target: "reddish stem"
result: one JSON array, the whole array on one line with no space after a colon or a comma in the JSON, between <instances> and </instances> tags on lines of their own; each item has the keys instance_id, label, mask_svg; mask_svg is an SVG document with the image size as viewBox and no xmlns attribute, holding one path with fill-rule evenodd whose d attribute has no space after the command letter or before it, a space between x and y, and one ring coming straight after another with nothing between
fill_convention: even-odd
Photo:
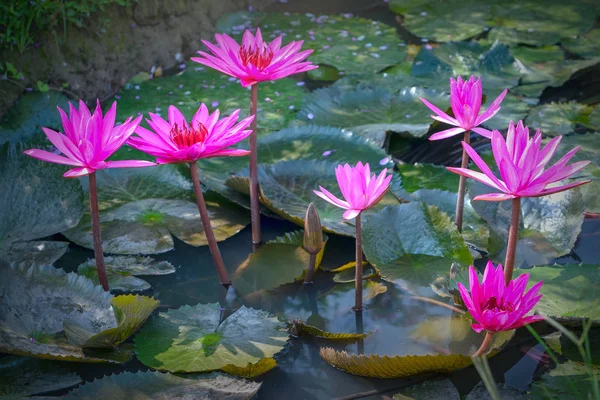
<instances>
[{"instance_id":1,"label":"reddish stem","mask_svg":"<svg viewBox=\"0 0 600 400\"><path fill-rule=\"evenodd\" d=\"M511 222L509 232L504 269L505 282L507 286L512 279L518 235L520 212L520 198L516 198L512 200L512 209Z\"/></svg>"},{"instance_id":2,"label":"reddish stem","mask_svg":"<svg viewBox=\"0 0 600 400\"><path fill-rule=\"evenodd\" d=\"M463 224L464 205L464 201L466 189L466 177L460 174L459 183L458 194L455 213L455 223L459 231L462 232ZM461 168L468 168L469 157L465 149L463 147L461 166ZM466 144L470 144L470 132L466 131L464 134L464 138L463 140Z\"/></svg>"},{"instance_id":3,"label":"reddish stem","mask_svg":"<svg viewBox=\"0 0 600 400\"><path fill-rule=\"evenodd\" d=\"M251 87L250 114L254 116L251 126L252 133L249 138L250 150L250 163L249 167L250 175L250 189L251 211L252 236L253 250L256 251L260 246L262 241L261 237L260 206L258 195L259 191L257 159L257 117L258 91L258 84L254 83Z\"/></svg>"},{"instance_id":4,"label":"reddish stem","mask_svg":"<svg viewBox=\"0 0 600 400\"><path fill-rule=\"evenodd\" d=\"M354 310L357 312L361 312L363 308L362 289L363 270L362 265L362 239L361 220L361 216L359 213L355 219L356 231L356 257L355 280L355 305Z\"/></svg>"},{"instance_id":5,"label":"reddish stem","mask_svg":"<svg viewBox=\"0 0 600 400\"><path fill-rule=\"evenodd\" d=\"M471 356L473 357L477 357L483 355L488 349L492 342L493 337L493 333L486 331L486 335L479 349Z\"/></svg>"},{"instance_id":6,"label":"reddish stem","mask_svg":"<svg viewBox=\"0 0 600 400\"><path fill-rule=\"evenodd\" d=\"M314 273L316 264L317 253L309 253L309 262L305 277L304 284L308 284L313 282Z\"/></svg>"},{"instance_id":7,"label":"reddish stem","mask_svg":"<svg viewBox=\"0 0 600 400\"><path fill-rule=\"evenodd\" d=\"M93 172L88 175L89 179L90 210L91 214L94 253L99 281L105 291L110 291L103 254L100 224L99 217L99 212L97 192L96 173Z\"/></svg>"},{"instance_id":8,"label":"reddish stem","mask_svg":"<svg viewBox=\"0 0 600 400\"><path fill-rule=\"evenodd\" d=\"M210 250L221 284L226 287L232 284L226 269L215 237L211 225L208 213L199 180L197 166L195 162L189 164L191 172L191 176L194 188L196 200L201 219Z\"/></svg>"}]
</instances>

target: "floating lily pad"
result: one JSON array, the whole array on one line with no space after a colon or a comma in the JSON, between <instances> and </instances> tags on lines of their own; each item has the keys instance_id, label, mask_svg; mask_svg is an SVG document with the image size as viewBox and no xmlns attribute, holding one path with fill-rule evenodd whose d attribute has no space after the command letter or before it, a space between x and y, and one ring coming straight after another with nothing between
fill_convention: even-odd
<instances>
[{"instance_id":1,"label":"floating lily pad","mask_svg":"<svg viewBox=\"0 0 600 400\"><path fill-rule=\"evenodd\" d=\"M314 326L308 325L303 322L299 320L292 320L292 333L296 336L310 336L322 339L332 340L349 341L357 340L366 338L371 333L333 333L324 331Z\"/></svg>"},{"instance_id":2,"label":"floating lily pad","mask_svg":"<svg viewBox=\"0 0 600 400\"><path fill-rule=\"evenodd\" d=\"M35 248L39 243L22 243L51 235L77 225L83 213L83 195L80 183L76 180L63 178L62 174L67 170L64 166L42 162L22 153L28 146L6 144L0 147L0 182L5 183L0 193L0 251L12 261L27 260L35 260L36 254L20 254L27 249ZM45 255L38 254L40 258L52 259L60 257L61 245L54 244L46 247Z\"/></svg>"},{"instance_id":3,"label":"floating lily pad","mask_svg":"<svg viewBox=\"0 0 600 400\"><path fill-rule=\"evenodd\" d=\"M71 372L54 362L26 357L8 356L0 358L0 399L11 400L23 400L32 395L68 388L78 384L83 380L76 374Z\"/></svg>"},{"instance_id":4,"label":"floating lily pad","mask_svg":"<svg viewBox=\"0 0 600 400\"><path fill-rule=\"evenodd\" d=\"M9 248L5 250L3 256L5 260L16 264L35 265L51 265L64 255L68 248L69 244L68 242L43 241L28 241L26 242L17 242L12 244Z\"/></svg>"},{"instance_id":5,"label":"floating lily pad","mask_svg":"<svg viewBox=\"0 0 600 400\"><path fill-rule=\"evenodd\" d=\"M581 192L577 189L567 191L543 197L521 199L521 214L515 262L515 267L531 265L542 265L557 257L567 254L571 251L580 232L584 217L583 213L584 207ZM471 203L475 210L483 219L487 221L490 232L490 239L488 247L490 258L496 262L504 263L512 205L512 201L497 202L475 201ZM469 192L471 196L493 192L490 188L479 183L469 182Z\"/></svg>"},{"instance_id":6,"label":"floating lily pad","mask_svg":"<svg viewBox=\"0 0 600 400\"><path fill-rule=\"evenodd\" d=\"M139 400L168 400L210 399L249 400L253 398L261 387L261 383L253 382L216 372L210 374L181 376L153 371L141 371L137 372L126 372L101 378L85 384L68 394L65 399L84 399L94 400L100 398L129 398Z\"/></svg>"},{"instance_id":7,"label":"floating lily pad","mask_svg":"<svg viewBox=\"0 0 600 400\"><path fill-rule=\"evenodd\" d=\"M173 235L188 244L195 246L202 246L207 244L197 207L191 182L172 165L164 165L159 167L139 169L104 170L98 173L98 195L100 207L100 218L104 252L116 254L153 254L165 252L173 249ZM222 198L216 198L207 193L205 197L210 219L217 241L222 241L237 233L249 223L249 216L238 207ZM78 226L62 233L72 241L87 248L92 248L93 243L90 214L86 213Z\"/></svg>"},{"instance_id":8,"label":"floating lily pad","mask_svg":"<svg viewBox=\"0 0 600 400\"><path fill-rule=\"evenodd\" d=\"M234 287L242 294L248 294L259 290L276 288L286 283L292 283L296 280L302 278L309 263L310 254L303 249L303 240L304 232L300 230L288 233L264 244L257 250L241 265L237 269L232 277ZM327 240L325 235L323 248L317 255L315 269L320 265Z\"/></svg>"},{"instance_id":9,"label":"floating lily pad","mask_svg":"<svg viewBox=\"0 0 600 400\"><path fill-rule=\"evenodd\" d=\"M19 99L15 106L8 111L0 121L0 145L7 142L15 144L21 141L30 141L37 136L41 143L45 138L40 127L61 128L61 123L60 116L55 107L60 107L64 109L68 109L68 100L62 93L54 91L48 91L46 92L35 92L27 93Z\"/></svg>"},{"instance_id":10,"label":"floating lily pad","mask_svg":"<svg viewBox=\"0 0 600 400\"><path fill-rule=\"evenodd\" d=\"M355 277L356 269L356 261L352 261L342 266L332 270L329 272L335 273L333 281L337 283L350 283L356 281ZM377 276L377 272L368 262L363 260L363 280L371 278Z\"/></svg>"},{"instance_id":11,"label":"floating lily pad","mask_svg":"<svg viewBox=\"0 0 600 400\"><path fill-rule=\"evenodd\" d=\"M363 250L370 263L388 280L404 284L422 286L428 286L440 275L447 274L453 261L464 267L471 264L473 260L466 245L456 227L447 215L434 206L429 206L420 202L410 203L387 207L377 212L366 216L363 225Z\"/></svg>"},{"instance_id":12,"label":"floating lily pad","mask_svg":"<svg viewBox=\"0 0 600 400\"><path fill-rule=\"evenodd\" d=\"M549 335L545 335L543 338L547 345L552 351L561 355L572 361L583 363L590 364L596 367L600 367L600 354L597 349L600 349L600 332L596 329L592 329L587 332L587 340L590 346L590 357L589 361L586 361L579 352L576 344L572 342L570 338L566 337L562 332L555 332ZM577 336L580 334L575 331L575 335ZM566 326L570 329L572 326Z\"/></svg>"},{"instance_id":13,"label":"floating lily pad","mask_svg":"<svg viewBox=\"0 0 600 400\"><path fill-rule=\"evenodd\" d=\"M566 318L572 320L578 320L582 318L588 318L595 321L600 319L600 265L553 265L515 270L513 275L517 276L526 273L530 274L528 286L530 287L540 281L544 282L540 292L543 296L533 309L546 316Z\"/></svg>"},{"instance_id":14,"label":"floating lily pad","mask_svg":"<svg viewBox=\"0 0 600 400\"><path fill-rule=\"evenodd\" d=\"M76 324L90 330L102 331L117 326L117 319L111 303L112 296L86 278L73 273L67 273L51 266L15 267L0 265L2 279L0 283L0 295L3 300L0 306L0 352L42 358L86 362L128 361L130 354L126 351L84 352L80 346L69 343L63 332L63 323Z\"/></svg>"},{"instance_id":15,"label":"floating lily pad","mask_svg":"<svg viewBox=\"0 0 600 400\"><path fill-rule=\"evenodd\" d=\"M590 373L589 367L573 361L568 361L559 365L548 373L541 376L539 380L533 382L529 394L529 398L533 400L539 400L551 398L559 398L562 400L576 400L580 399L593 398L594 394L593 390L594 378ZM599 373L600 369L595 368L596 380Z\"/></svg>"},{"instance_id":16,"label":"floating lily pad","mask_svg":"<svg viewBox=\"0 0 600 400\"><path fill-rule=\"evenodd\" d=\"M416 87L406 87L395 94L383 87L350 91L344 91L335 86L318 90L307 97L305 104L297 116L301 120L309 121L319 124L345 128L367 138L381 146L384 144L387 132L405 132L415 137L422 137L428 132L430 125L434 122L430 116L430 112L418 98L424 97L438 106L444 109L448 107L448 96L442 93Z\"/></svg>"},{"instance_id":17,"label":"floating lily pad","mask_svg":"<svg viewBox=\"0 0 600 400\"><path fill-rule=\"evenodd\" d=\"M439 165L415 163L416 164L399 164L398 169L402 179L402 185L403 189L410 193L414 192L421 189L437 189L456 192L459 184L459 176L450 172L444 167Z\"/></svg>"},{"instance_id":18,"label":"floating lily pad","mask_svg":"<svg viewBox=\"0 0 600 400\"><path fill-rule=\"evenodd\" d=\"M441 380L427 381L420 384L411 386L394 395L391 400L417 400L421 399L436 400L460 400L460 394L456 388L448 378Z\"/></svg>"},{"instance_id":19,"label":"floating lily pad","mask_svg":"<svg viewBox=\"0 0 600 400\"><path fill-rule=\"evenodd\" d=\"M198 109L200 103L205 103L210 109L218 108L222 115L228 115L236 109L241 109L241 116L247 116L250 102L250 90L242 87L238 80L194 62L188 62L185 69L177 75L152 79L138 84L128 83L120 93L117 119L121 121L132 115L154 113L166 118L169 105L175 105L187 118L191 118ZM295 116L294 108L299 108L305 92L303 87L297 85L294 79L282 79L274 81L260 83L258 91L259 98L258 111L258 134L262 135L285 127ZM124 148L132 154L138 152Z\"/></svg>"},{"instance_id":20,"label":"floating lily pad","mask_svg":"<svg viewBox=\"0 0 600 400\"><path fill-rule=\"evenodd\" d=\"M121 257L117 256L113 257L108 256L104 258L109 284L111 290L130 292L141 291L149 289L152 286L144 280L135 276L161 275L170 274L175 272L175 267L167 261L156 261L149 257ZM78 273L90 279L96 283L99 282L97 273L96 262L94 258L78 266Z\"/></svg>"},{"instance_id":21,"label":"floating lily pad","mask_svg":"<svg viewBox=\"0 0 600 400\"><path fill-rule=\"evenodd\" d=\"M578 36L574 36L561 40L561 44L570 52L584 58L592 58L597 57L600 52L600 29L595 29Z\"/></svg>"},{"instance_id":22,"label":"floating lily pad","mask_svg":"<svg viewBox=\"0 0 600 400\"><path fill-rule=\"evenodd\" d=\"M530 107L538 103L538 99L519 96L509 93L504 98L501 104L501 109L494 117L483 123L483 126L489 129L494 129L502 131L507 129L511 121L515 122L520 120L524 120L528 115ZM488 96L487 103L494 101L493 97Z\"/></svg>"},{"instance_id":23,"label":"floating lily pad","mask_svg":"<svg viewBox=\"0 0 600 400\"><path fill-rule=\"evenodd\" d=\"M592 109L585 105L574 102L566 103L550 103L537 106L531 109L525 122L531 128L535 129L540 129L545 136L552 136L565 135L574 133L577 125L589 125L589 115Z\"/></svg>"},{"instance_id":24,"label":"floating lily pad","mask_svg":"<svg viewBox=\"0 0 600 400\"><path fill-rule=\"evenodd\" d=\"M220 323L221 310L219 304L199 304L195 306L186 306L160 313L149 321L135 337L136 353L141 362L154 369L176 372L201 372L223 369L230 365L244 369L266 358L270 358L275 354L282 350L288 338L288 334L284 332L284 326L277 318L269 316L268 312L247 308L243 306Z\"/></svg>"}]
</instances>

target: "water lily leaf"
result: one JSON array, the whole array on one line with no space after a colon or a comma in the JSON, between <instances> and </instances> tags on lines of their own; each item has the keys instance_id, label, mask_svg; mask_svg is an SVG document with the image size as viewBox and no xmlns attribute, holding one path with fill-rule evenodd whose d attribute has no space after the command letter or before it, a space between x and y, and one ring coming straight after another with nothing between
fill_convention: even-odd
<instances>
[{"instance_id":1,"label":"water lily leaf","mask_svg":"<svg viewBox=\"0 0 600 400\"><path fill-rule=\"evenodd\" d=\"M76 225L79 221L83 212L83 195L80 183L76 180L63 178L62 174L67 170L64 166L42 162L21 153L29 146L6 144L0 147L0 181L6 184L0 192L0 249L9 253L11 244L46 237ZM16 247L12 252L18 252L20 248Z\"/></svg>"},{"instance_id":2,"label":"water lily leaf","mask_svg":"<svg viewBox=\"0 0 600 400\"><path fill-rule=\"evenodd\" d=\"M391 400L417 400L421 399L436 400L460 400L460 394L456 388L448 378L441 380L427 381L420 384L411 386L394 395Z\"/></svg>"},{"instance_id":3,"label":"water lily leaf","mask_svg":"<svg viewBox=\"0 0 600 400\"><path fill-rule=\"evenodd\" d=\"M521 199L521 214L515 262L515 266L542 265L557 257L567 254L571 251L580 232L584 217L583 213L584 207L581 192L577 189L567 191L543 197ZM496 262L504 263L512 205L511 201L497 202L476 201L471 203L475 210L488 224L490 232L490 238L488 248L490 258ZM472 197L480 194L489 193L493 190L482 184L469 182L469 192Z\"/></svg>"},{"instance_id":4,"label":"water lily leaf","mask_svg":"<svg viewBox=\"0 0 600 400\"><path fill-rule=\"evenodd\" d=\"M355 277L356 269L356 261L352 261L337 268L330 271L335 274L333 281L337 283L350 283L356 281ZM377 276L377 272L367 261L363 261L363 280L372 278Z\"/></svg>"},{"instance_id":5,"label":"water lily leaf","mask_svg":"<svg viewBox=\"0 0 600 400\"><path fill-rule=\"evenodd\" d=\"M296 280L302 278L309 263L310 254L303 249L303 238L304 234L302 230L286 233L286 234L266 243L247 258L237 269L232 277L233 284L237 291L243 295L265 289L273 289L286 283L292 283ZM324 247L317 255L315 268L320 266L328 236L324 236Z\"/></svg>"},{"instance_id":6,"label":"water lily leaf","mask_svg":"<svg viewBox=\"0 0 600 400\"><path fill-rule=\"evenodd\" d=\"M86 362L105 362L109 361L126 362L130 356L127 350L119 351L86 352L79 346L69 343L63 332L63 322L74 323L91 331L95 329L102 330L117 326L117 320L111 302L112 296L86 278L73 273L68 273L50 266L17 266L0 265L3 278L0 283L0 296L3 300L0 306L0 352L42 358Z\"/></svg>"},{"instance_id":7,"label":"water lily leaf","mask_svg":"<svg viewBox=\"0 0 600 400\"><path fill-rule=\"evenodd\" d=\"M251 379L264 374L276 367L277 363L275 359L271 357L266 357L254 363L250 362L245 366L238 366L233 364L229 364L223 367L222 371L226 372L232 375L238 376L244 378Z\"/></svg>"},{"instance_id":8,"label":"water lily leaf","mask_svg":"<svg viewBox=\"0 0 600 400\"><path fill-rule=\"evenodd\" d=\"M341 197L335 174L336 163L322 161L286 161L268 166L260 164L258 170L260 185L262 193L261 202L277 214L303 227L306 210L310 202L314 202L318 211L323 228L327 232L348 236L355 236L355 228L351 221L343 220L342 215L344 210L323 201L318 200L313 191L318 189L320 185L327 188L335 195ZM363 213L366 215L388 204L397 204L398 200L394 195L388 192L378 205ZM233 180L227 182L237 187L243 184L248 185L247 180ZM392 180L392 190L400 184ZM376 166L372 165L372 172L377 172Z\"/></svg>"},{"instance_id":9,"label":"water lily leaf","mask_svg":"<svg viewBox=\"0 0 600 400\"><path fill-rule=\"evenodd\" d=\"M94 329L96 326L86 326L74 321L65 321L63 324L66 335L70 343L87 348L114 348L124 341L140 328L146 320L158 306L160 302L150 297L130 295L124 295L111 298L111 304L115 309L116 325L107 329Z\"/></svg>"},{"instance_id":10,"label":"water lily leaf","mask_svg":"<svg viewBox=\"0 0 600 400\"><path fill-rule=\"evenodd\" d=\"M244 368L265 358L269 358L283 349L288 337L283 325L277 318L269 316L268 312L247 308L243 306L219 324L221 311L218 303L213 304L199 304L195 306L185 306L160 313L149 321L135 337L135 347L138 358L149 367L174 372L202 372L222 369L229 365Z\"/></svg>"},{"instance_id":11,"label":"water lily leaf","mask_svg":"<svg viewBox=\"0 0 600 400\"><path fill-rule=\"evenodd\" d=\"M261 383L253 382L216 372L200 375L176 375L154 371L140 371L138 372L125 372L101 378L85 384L68 394L64 399L91 399L106 398L129 398L139 400L171 400L208 399L251 400L261 387Z\"/></svg>"},{"instance_id":12,"label":"water lily leaf","mask_svg":"<svg viewBox=\"0 0 600 400\"><path fill-rule=\"evenodd\" d=\"M54 362L27 357L9 356L5 356L0 359L0 399L11 400L17 400L26 399L32 395L68 388L79 384L82 380L78 375L66 369Z\"/></svg>"},{"instance_id":13,"label":"water lily leaf","mask_svg":"<svg viewBox=\"0 0 600 400\"><path fill-rule=\"evenodd\" d=\"M416 87L406 87L395 94L383 87L350 91L343 91L337 87L332 87L318 90L307 97L304 105L298 116L299 120L310 121L318 124L346 128L383 146L387 132L405 132L415 137L422 137L427 133L433 121L430 116L431 112L422 103L419 98L424 97L443 109L448 108L448 95L433 90L429 90Z\"/></svg>"},{"instance_id":14,"label":"water lily leaf","mask_svg":"<svg viewBox=\"0 0 600 400\"><path fill-rule=\"evenodd\" d=\"M68 109L68 100L62 93L55 91L39 92L35 92L27 93L19 99L15 106L8 110L0 121L0 145L8 142L15 144L21 141L29 141L33 140L38 141L36 137L37 135L42 143L45 138L42 133L41 127L58 128L62 127L59 113L56 111L56 107L60 107L64 109Z\"/></svg>"},{"instance_id":15,"label":"water lily leaf","mask_svg":"<svg viewBox=\"0 0 600 400\"><path fill-rule=\"evenodd\" d=\"M18 242L11 244L9 248L4 250L2 257L7 261L17 264L34 265L51 265L64 255L68 248L69 244L68 242L47 241L28 241L26 242Z\"/></svg>"},{"instance_id":16,"label":"water lily leaf","mask_svg":"<svg viewBox=\"0 0 600 400\"><path fill-rule=\"evenodd\" d=\"M543 339L551 350L563 356L572 361L589 364L588 363L579 352L579 350L573 342L561 332L556 332L543 336ZM587 340L589 341L590 349L590 364L596 367L600 367L600 353L597 351L600 347L600 332L595 329L590 329L587 334Z\"/></svg>"},{"instance_id":17,"label":"water lily leaf","mask_svg":"<svg viewBox=\"0 0 600 400\"><path fill-rule=\"evenodd\" d=\"M459 176L448 171L445 167L431 164L414 163L416 164L399 164L398 169L402 179L402 186L407 192L412 193L421 189L438 189L456 192L459 184Z\"/></svg>"},{"instance_id":18,"label":"water lily leaf","mask_svg":"<svg viewBox=\"0 0 600 400\"><path fill-rule=\"evenodd\" d=\"M118 170L104 170L98 173L98 195L100 207L100 218L104 252L116 254L153 254L165 252L173 249L173 235L188 244L195 246L202 246L207 244L194 196L191 182L186 178L172 164L158 167L142 169ZM217 241L222 241L237 233L249 223L249 217L236 206L221 198L212 197L207 193L205 197L211 222ZM71 241L88 248L92 248L93 243L90 215L86 213L77 227L62 232Z\"/></svg>"},{"instance_id":19,"label":"water lily leaf","mask_svg":"<svg viewBox=\"0 0 600 400\"><path fill-rule=\"evenodd\" d=\"M561 40L561 44L570 52L584 58L592 58L597 57L600 52L600 29L594 29L581 35L568 37L565 39Z\"/></svg>"},{"instance_id":20,"label":"water lily leaf","mask_svg":"<svg viewBox=\"0 0 600 400\"><path fill-rule=\"evenodd\" d=\"M577 124L585 125L589 125L589 115L592 109L585 105L573 101L566 103L550 103L537 106L531 109L525 123L535 129L540 129L545 136L553 136L564 135L574 133Z\"/></svg>"},{"instance_id":21,"label":"water lily leaf","mask_svg":"<svg viewBox=\"0 0 600 400\"><path fill-rule=\"evenodd\" d=\"M526 273L530 274L528 288L540 281L544 282L540 292L543 296L533 309L543 315L553 317L562 317L575 321L585 317L595 321L600 319L600 265L556 265L536 267L529 269L514 270L514 277Z\"/></svg>"},{"instance_id":22,"label":"water lily leaf","mask_svg":"<svg viewBox=\"0 0 600 400\"><path fill-rule=\"evenodd\" d=\"M541 376L540 380L534 381L532 384L529 398L533 400L538 400L552 398L558 398L566 400L573 400L589 398L593 398L593 383L594 377L590 375L590 371L589 367L573 361L568 361L559 365L548 373ZM596 377L600 373L600 369L595 368Z\"/></svg>"},{"instance_id":23,"label":"water lily leaf","mask_svg":"<svg viewBox=\"0 0 600 400\"><path fill-rule=\"evenodd\" d=\"M508 93L502 101L500 110L494 117L483 123L485 127L492 130L494 129L502 131L507 129L510 121L515 121L523 120L528 116L529 108L537 103L538 99L524 97ZM488 103L496 98L488 96ZM538 125L531 125L537 129Z\"/></svg>"},{"instance_id":24,"label":"water lily leaf","mask_svg":"<svg viewBox=\"0 0 600 400\"><path fill-rule=\"evenodd\" d=\"M370 263L388 280L404 284L422 286L428 286L440 275L447 274L453 261L463 266L471 264L473 260L466 245L456 227L447 215L434 206L429 206L421 201L387 207L365 217L363 228L363 250Z\"/></svg>"},{"instance_id":25,"label":"water lily leaf","mask_svg":"<svg viewBox=\"0 0 600 400\"><path fill-rule=\"evenodd\" d=\"M138 84L132 83L126 84L120 95L117 119L121 121L132 115L146 114L151 111L166 119L169 105L175 105L187 118L191 118L198 109L200 103L205 103L210 109L218 108L222 115L228 115L236 109L241 109L240 115L244 117L248 115L250 96L250 91L241 87L238 80L191 61L185 64L186 68L176 75L152 79ZM259 85L258 126L258 134L262 135L285 127L295 116L294 108L299 108L305 92L303 87L297 85L294 79L282 79L269 82L263 82ZM122 158L128 157L138 159L138 151L125 147L120 152Z\"/></svg>"},{"instance_id":26,"label":"water lily leaf","mask_svg":"<svg viewBox=\"0 0 600 400\"><path fill-rule=\"evenodd\" d=\"M152 286L149 283L142 279L135 277L139 275L161 275L170 274L175 272L175 267L167 261L156 261L149 257L129 257L119 256L111 257L109 256L104 259L109 285L112 291L133 292L147 290ZM86 262L78 266L78 274L85 276L96 283L99 282L97 272L96 263L95 259L91 259Z\"/></svg>"},{"instance_id":27,"label":"water lily leaf","mask_svg":"<svg viewBox=\"0 0 600 400\"><path fill-rule=\"evenodd\" d=\"M298 336L310 336L322 339L334 340L347 341L351 341L365 338L371 334L369 333L333 333L324 331L316 327L306 324L300 320L292 320L292 331L293 335Z\"/></svg>"}]
</instances>

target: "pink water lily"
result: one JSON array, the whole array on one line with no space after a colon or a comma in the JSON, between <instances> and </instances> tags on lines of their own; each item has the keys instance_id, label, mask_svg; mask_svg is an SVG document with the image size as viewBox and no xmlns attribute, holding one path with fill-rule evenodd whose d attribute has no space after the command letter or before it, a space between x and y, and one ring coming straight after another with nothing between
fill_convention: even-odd
<instances>
[{"instance_id":1,"label":"pink water lily","mask_svg":"<svg viewBox=\"0 0 600 400\"><path fill-rule=\"evenodd\" d=\"M582 161L567 165L568 161L578 152L579 146L566 153L562 158L549 168L545 169L557 150L562 137L558 136L550 141L545 147L541 149L542 135L538 129L532 139L529 134L529 129L520 120L517 125L510 121L506 141L498 130L492 131L492 151L502 179L498 179L487 165L471 146L463 142L463 147L473 161L482 172L473 171L465 168L446 167L450 171L479 181L501 192L476 196L473 200L500 201L524 197L536 197L548 195L570 189L590 182L589 180L563 185L557 185L556 183L574 174L589 164L591 161Z\"/></svg>"},{"instance_id":2,"label":"pink water lily","mask_svg":"<svg viewBox=\"0 0 600 400\"><path fill-rule=\"evenodd\" d=\"M244 156L249 154L248 150L227 148L246 138L252 131L247 129L255 116L250 116L238 122L240 110L236 110L228 116L219 120L220 112L216 109L211 115L205 104L201 104L198 110L189 123L178 109L171 105L168 110L168 121L153 113L149 113L150 117L147 122L154 132L140 126L135 130L136 135L132 136L127 142L128 145L155 157L158 164L178 163L191 163L203 158L227 156Z\"/></svg>"},{"instance_id":3,"label":"pink water lily","mask_svg":"<svg viewBox=\"0 0 600 400\"><path fill-rule=\"evenodd\" d=\"M370 175L370 167L368 163L364 164L358 162L354 168L348 164L338 166L335 171L338 184L344 200L341 200L321 186L319 186L320 191L313 191L317 196L336 206L346 210L342 216L346 219L351 219L357 217L362 211L370 208L377 204L386 193L389 188L392 175L387 175L387 169L385 169L377 176L376 174Z\"/></svg>"},{"instance_id":4,"label":"pink water lily","mask_svg":"<svg viewBox=\"0 0 600 400\"><path fill-rule=\"evenodd\" d=\"M542 280L525 292L529 278L529 274L525 273L513 280L506 286L504 273L501 263L495 268L492 262L488 262L480 285L477 272L473 266L469 267L469 290L461 283L456 283L464 303L475 322L471 326L478 333L484 331L492 333L514 329L545 319L539 315L526 316L543 296L538 293L543 284Z\"/></svg>"},{"instance_id":5,"label":"pink water lily","mask_svg":"<svg viewBox=\"0 0 600 400\"><path fill-rule=\"evenodd\" d=\"M90 174L98 170L109 168L145 167L156 165L152 162L135 160L104 161L117 151L129 138L138 126L141 120L141 116L132 121L132 116L122 124L115 127L116 111L116 101L103 118L99 100L95 110L92 114L85 103L80 100L78 111L71 103L69 117L61 108L57 107L61 117L64 134L45 127L42 128L50 142L63 154L61 155L38 149L30 149L23 152L28 155L41 160L53 163L75 166L64 174L64 177L73 178Z\"/></svg>"},{"instance_id":6,"label":"pink water lily","mask_svg":"<svg viewBox=\"0 0 600 400\"><path fill-rule=\"evenodd\" d=\"M492 102L485 112L479 114L482 100L482 87L481 78L476 78L472 75L466 82L459 76L456 80L450 77L450 102L454 117L450 116L440 109L423 98L420 100L437 115L430 116L436 120L456 127L433 134L428 140L441 140L465 132L472 131L491 139L491 132L478 126L490 119L499 112L501 103L507 92L507 88Z\"/></svg>"},{"instance_id":7,"label":"pink water lily","mask_svg":"<svg viewBox=\"0 0 600 400\"><path fill-rule=\"evenodd\" d=\"M234 39L225 34L215 34L217 45L204 40L202 41L212 54L201 51L197 53L201 56L192 58L192 60L199 63L241 80L241 84L245 87L260 82L280 79L298 73L318 68L310 62L304 61L314 50L300 51L303 41L293 41L282 48L282 36L277 37L270 43L264 42L259 28L255 36L247 29L243 35L241 47Z\"/></svg>"}]
</instances>

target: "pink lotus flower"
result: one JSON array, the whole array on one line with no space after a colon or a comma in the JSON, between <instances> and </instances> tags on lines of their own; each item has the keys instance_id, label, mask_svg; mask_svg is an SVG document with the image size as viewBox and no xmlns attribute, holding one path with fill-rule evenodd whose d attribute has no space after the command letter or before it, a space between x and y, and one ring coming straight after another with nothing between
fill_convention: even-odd
<instances>
[{"instance_id":1,"label":"pink lotus flower","mask_svg":"<svg viewBox=\"0 0 600 400\"><path fill-rule=\"evenodd\" d=\"M386 176L388 169L384 169L378 176L370 174L370 168L368 163L364 165L359 161L354 168L347 164L338 166L335 171L338 184L345 201L339 199L321 186L319 186L320 191L313 191L316 195L334 205L347 210L342 216L346 219L352 219L359 215L361 211L368 209L377 204L386 193L389 187L392 175Z\"/></svg>"},{"instance_id":2,"label":"pink lotus flower","mask_svg":"<svg viewBox=\"0 0 600 400\"><path fill-rule=\"evenodd\" d=\"M590 182L589 180L558 186L555 183L568 177L588 165L591 161L580 161L567 166L567 162L578 152L579 146L571 150L550 168L544 169L555 153L562 137L558 136L550 141L544 148L540 150L542 135L538 129L533 138L529 138L529 130L520 120L516 127L512 121L509 125L506 142L499 131L492 131L492 148L494 157L499 169L502 180L498 179L473 148L463 142L463 147L482 173L463 168L446 167L453 172L474 179L500 191L504 193L493 193L476 196L473 200L498 201L523 197L536 197L548 195L570 189Z\"/></svg>"},{"instance_id":3,"label":"pink lotus flower","mask_svg":"<svg viewBox=\"0 0 600 400\"><path fill-rule=\"evenodd\" d=\"M465 81L459 76L456 80L450 77L450 98L451 106L455 118L451 117L447 114L423 98L420 100L437 115L430 116L436 120L451 125L456 126L456 128L452 128L433 134L428 140L441 140L461 133L467 131L472 131L491 139L491 131L477 126L495 116L500 109L500 104L508 91L505 89L480 116L479 114L482 100L482 89L481 78L476 78L472 75L469 80Z\"/></svg>"},{"instance_id":4,"label":"pink lotus flower","mask_svg":"<svg viewBox=\"0 0 600 400\"><path fill-rule=\"evenodd\" d=\"M292 42L281 49L282 36L278 37L268 44L263 39L259 28L254 37L248 29L244 33L241 46L233 39L225 34L215 34L216 46L207 41L202 41L212 53L212 55L202 51L197 52L201 57L192 58L192 60L199 63L241 80L242 86L246 87L259 82L280 79L290 75L319 68L310 62L303 62L314 50L299 51L304 41Z\"/></svg>"},{"instance_id":5,"label":"pink lotus flower","mask_svg":"<svg viewBox=\"0 0 600 400\"><path fill-rule=\"evenodd\" d=\"M53 163L69 165L77 167L66 172L63 177L72 178L87 175L101 169L110 168L144 167L157 165L151 162L134 160L104 161L121 147L138 126L141 120L141 116L132 121L132 117L128 118L124 123L115 127L116 109L116 101L103 118L99 100L92 115L85 103L80 100L78 111L71 103L69 118L61 108L57 107L60 114L65 135L45 127L42 128L48 139L64 156L38 149L25 150L25 154L41 160Z\"/></svg>"},{"instance_id":6,"label":"pink lotus flower","mask_svg":"<svg viewBox=\"0 0 600 400\"><path fill-rule=\"evenodd\" d=\"M481 284L479 282L476 270L473 266L469 266L469 279L470 291L461 283L456 283L464 303L475 322L471 327L478 333L485 331L492 333L514 329L545 319L538 315L526 316L538 302L542 296L539 291L543 283L541 280L525 293L525 291L530 275L526 273L511 281L506 286L503 268L500 263L495 269L492 262L488 261Z\"/></svg>"},{"instance_id":7,"label":"pink lotus flower","mask_svg":"<svg viewBox=\"0 0 600 400\"><path fill-rule=\"evenodd\" d=\"M248 155L249 151L241 149L226 149L231 145L235 144L249 136L252 131L247 129L255 116L250 116L237 123L240 110L236 110L229 116L219 120L219 109L210 114L205 104L201 105L189 124L182 113L174 106L169 106L168 113L168 122L154 113L149 113L150 117L147 121L154 132L139 126L135 132L137 136L132 136L126 143L130 146L158 158L156 160L158 164L178 163L191 163L203 158L226 156L243 156Z\"/></svg>"}]
</instances>

